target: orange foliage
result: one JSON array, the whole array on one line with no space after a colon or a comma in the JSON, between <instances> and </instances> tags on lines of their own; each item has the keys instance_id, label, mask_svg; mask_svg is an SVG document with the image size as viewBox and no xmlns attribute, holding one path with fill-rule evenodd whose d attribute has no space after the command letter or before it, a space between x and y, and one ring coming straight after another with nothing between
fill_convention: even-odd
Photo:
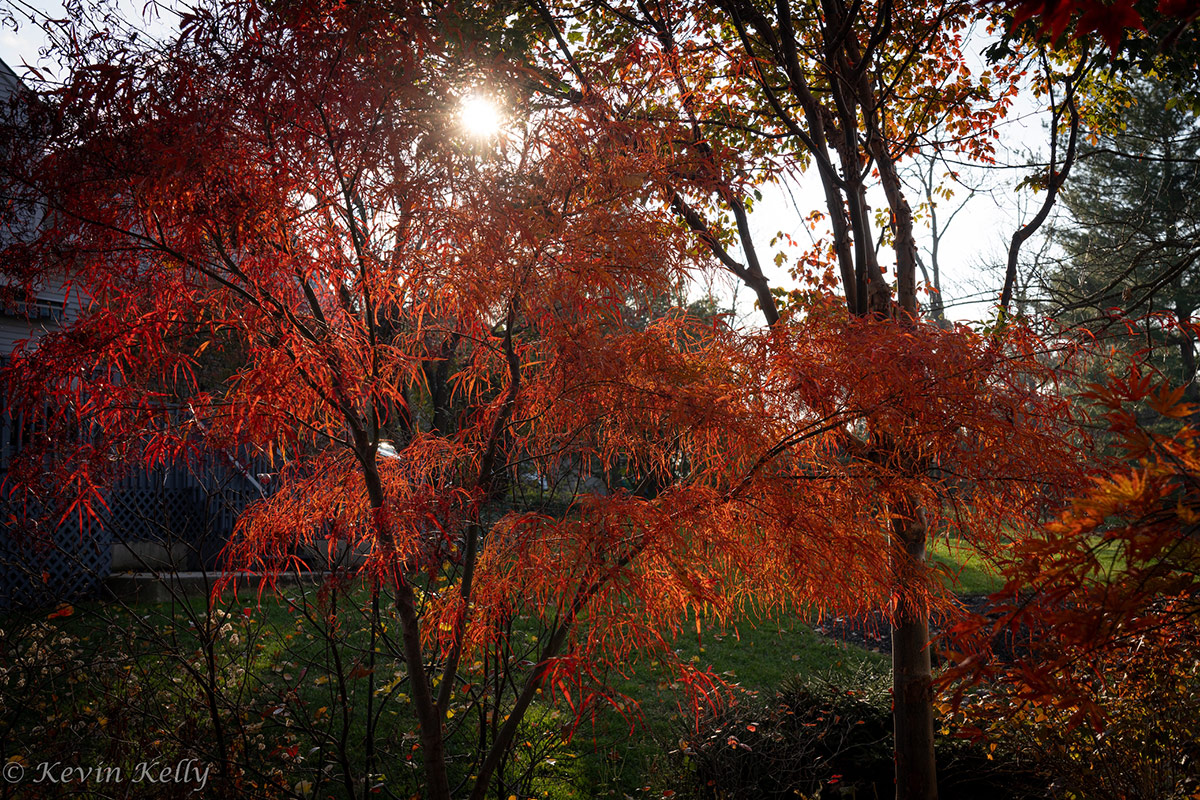
<instances>
[{"instance_id":1,"label":"orange foliage","mask_svg":"<svg viewBox=\"0 0 1200 800\"><path fill-rule=\"evenodd\" d=\"M1130 696L1139 704L1183 701L1185 688L1200 659L1200 557L1195 528L1200 517L1196 478L1200 471L1200 435L1193 424L1194 409L1181 402L1182 392L1135 370L1090 388L1083 396L1096 404L1117 444L1125 451L1124 459L1096 475L1055 522L1015 547L1006 568L1007 586L993 597L993 619L974 619L958 627L959 643L973 653L949 680L987 681L1018 703L1067 709L1076 724L1086 720L1100 729L1118 705L1114 699ZM1031 655L1008 665L986 658L988 638L1005 633L1028 645ZM1149 430L1139 419L1139 411L1147 407L1167 419L1179 421L1169 434Z\"/></svg>"},{"instance_id":2,"label":"orange foliage","mask_svg":"<svg viewBox=\"0 0 1200 800\"><path fill-rule=\"evenodd\" d=\"M935 535L965 535L987 552L1004 547L1076 481L1077 443L1041 342L1015 326L989 341L968 330L849 314L842 299L821 291L800 299L770 331L746 331L676 311L642 325L631 318L630 301L648 306L707 265L672 219L630 176L676 175L687 166L593 98L568 109L539 105L496 142L469 141L457 128L452 98L475 78L428 20L378 4L294 3L282 10L233 0L186 18L178 41L167 46L100 38L31 115L34 126L3 167L11 186L50 208L38 236L6 249L5 274L27 284L58 274L87 305L76 322L15 355L5 374L6 387L31 415L49 407L44 435L11 476L19 492L59 512L98 513L105 483L121 471L222 449L257 448L280 461L278 490L243 516L228 555L235 568L289 569L319 539L367 551L366 579L395 593L432 796L447 796L441 727L461 660L500 652L515 617L536 621L545 636L527 659L509 655L514 695L482 700L513 709L480 769L476 795L486 790L490 759L507 747L537 687L546 683L580 714L605 698L604 671L648 651L670 659L667 643L688 613L729 614L745 605L852 612L904 602L949 607L943 589L893 547L896 521L917 513ZM561 491L565 512L500 503L506 485L621 472L653 477L653 491ZM685 681L707 694L716 678L688 673ZM215 360L228 374L214 381L200 373ZM957 58L957 41L939 39L947 57Z\"/></svg>"}]
</instances>

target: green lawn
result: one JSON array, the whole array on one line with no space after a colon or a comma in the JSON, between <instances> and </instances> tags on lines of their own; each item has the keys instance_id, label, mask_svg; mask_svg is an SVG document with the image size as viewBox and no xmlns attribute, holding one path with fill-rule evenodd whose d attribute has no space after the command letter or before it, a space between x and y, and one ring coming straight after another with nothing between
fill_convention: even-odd
<instances>
[{"instance_id":1,"label":"green lawn","mask_svg":"<svg viewBox=\"0 0 1200 800\"><path fill-rule=\"evenodd\" d=\"M939 570L950 589L959 594L989 594L1001 588L1004 582L998 575L993 565L977 552L965 544L939 539L930 543L928 550L929 561Z\"/></svg>"},{"instance_id":2,"label":"green lawn","mask_svg":"<svg viewBox=\"0 0 1200 800\"><path fill-rule=\"evenodd\" d=\"M95 603L82 604L69 616L33 619L28 627L6 619L0 641L1 652L37 658L38 648L56 655L40 674L29 672L18 686L12 670L1 676L0 762L18 753L33 762L48 757L106 760L152 755L170 758L199 752L214 737L209 693L215 693L223 732L238 752L250 753L246 782L299 796L298 787L317 797L344 797L341 778L347 765L360 769L367 756L361 734L370 713L378 721L377 752L386 790L407 798L416 784L415 731L393 629L372 642L369 597L360 589L338 597L335 618L318 608L313 588L287 587L277 594L226 600L214 613L215 642L210 652L205 645L206 600L125 608ZM656 796L675 776L680 764L671 754L696 723L686 692L660 660L645 656L608 675L622 708L605 707L582 721L566 744L560 735L571 726L572 714L562 706L535 705L520 742L525 763L536 764L535 795L556 798ZM771 619L749 617L722 625L689 619L670 646L680 661L713 673L725 682L720 701L765 706L780 685L797 674L831 674L887 670L886 656L817 636L800 613ZM940 541L930 551L956 592L976 594L992 591L1001 584L982 558ZM458 717L449 726L466 724L452 746L470 748L473 720ZM30 645L21 638L36 628L41 644ZM326 645L329 636L341 643L338 653ZM129 751L119 755L113 742L123 742ZM383 627L391 625L385 606Z\"/></svg>"},{"instance_id":3,"label":"green lawn","mask_svg":"<svg viewBox=\"0 0 1200 800\"><path fill-rule=\"evenodd\" d=\"M942 574L947 586L956 593L970 595L989 594L1001 588L1004 582L1000 577L995 566L971 547L956 542L940 539L931 543L928 549L929 559ZM1098 540L1093 540L1101 578L1105 579L1124 567L1124 559L1118 547L1111 542L1105 543Z\"/></svg>"},{"instance_id":4,"label":"green lawn","mask_svg":"<svg viewBox=\"0 0 1200 800\"><path fill-rule=\"evenodd\" d=\"M637 796L642 791L670 788L680 764L669 756L694 729L695 715L687 706L683 686L668 681L666 674L658 665L649 662L634 664L628 676L615 682L615 688L637 701L637 715L631 722L612 710L581 726L571 744L571 768L553 780L547 781L547 797L568 798ZM847 674L864 666L886 670L887 657L816 635L807 624L794 616L777 620L751 619L723 628L702 626L699 640L693 630L673 642L680 659L711 670L727 683L724 701L760 706L772 701L776 688L797 674Z\"/></svg>"}]
</instances>

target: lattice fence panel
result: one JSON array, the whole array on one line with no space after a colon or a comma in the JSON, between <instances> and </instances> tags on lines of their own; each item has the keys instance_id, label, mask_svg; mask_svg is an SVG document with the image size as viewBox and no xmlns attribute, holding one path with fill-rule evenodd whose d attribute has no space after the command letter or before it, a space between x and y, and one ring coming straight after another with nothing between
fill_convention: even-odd
<instances>
[{"instance_id":1,"label":"lattice fence panel","mask_svg":"<svg viewBox=\"0 0 1200 800\"><path fill-rule=\"evenodd\" d=\"M111 570L111 532L102 526L85 522L82 527L75 518L56 528L50 538L36 531L19 531L10 526L0 538L0 608L48 606L93 594ZM9 508L0 510L5 520L9 519Z\"/></svg>"},{"instance_id":2,"label":"lattice fence panel","mask_svg":"<svg viewBox=\"0 0 1200 800\"><path fill-rule=\"evenodd\" d=\"M50 605L94 592L112 568L112 544L154 543L183 558L171 568L215 570L224 566L220 555L233 534L238 518L250 504L264 498L271 483L258 479L274 470L268 458L212 453L198 463L135 471L118 482L105 496L109 510L99 524L92 524L82 536L78 524L64 526L51 537L23 536L7 530L0 537L0 608L22 605ZM0 499L0 520L9 518ZM6 442L9 426L4 424L0 432Z\"/></svg>"},{"instance_id":3,"label":"lattice fence panel","mask_svg":"<svg viewBox=\"0 0 1200 800\"><path fill-rule=\"evenodd\" d=\"M197 524L196 491L190 488L160 489L119 489L112 492L108 498L109 513L105 525L111 530L114 540L118 542L150 541L154 542L189 541L194 537Z\"/></svg>"},{"instance_id":4,"label":"lattice fence panel","mask_svg":"<svg viewBox=\"0 0 1200 800\"><path fill-rule=\"evenodd\" d=\"M28 606L50 606L94 593L111 569L111 532L94 521L71 518L59 524L47 519L37 519L37 513L19 513L7 497L0 496L0 609ZM12 458L25 447L29 438L36 433L35 426L4 404L4 395L0 392L0 485L2 485Z\"/></svg>"},{"instance_id":5,"label":"lattice fence panel","mask_svg":"<svg viewBox=\"0 0 1200 800\"><path fill-rule=\"evenodd\" d=\"M238 519L250 505L269 496L271 482L259 480L275 469L264 455L253 457L244 454L234 459L225 454L212 454L202 468L196 470L194 477L198 495L198 503L202 504L207 528L202 549L206 568L223 567L219 553L233 537Z\"/></svg>"}]
</instances>

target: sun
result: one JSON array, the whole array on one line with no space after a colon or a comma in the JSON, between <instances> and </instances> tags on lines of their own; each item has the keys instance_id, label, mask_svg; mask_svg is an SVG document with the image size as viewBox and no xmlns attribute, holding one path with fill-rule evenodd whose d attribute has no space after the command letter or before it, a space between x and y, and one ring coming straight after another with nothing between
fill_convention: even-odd
<instances>
[{"instance_id":1,"label":"sun","mask_svg":"<svg viewBox=\"0 0 1200 800\"><path fill-rule=\"evenodd\" d=\"M487 138L494 136L500 131L502 120L501 113L495 102L482 94L474 93L463 98L460 104L459 116L461 124L465 131L474 137Z\"/></svg>"}]
</instances>

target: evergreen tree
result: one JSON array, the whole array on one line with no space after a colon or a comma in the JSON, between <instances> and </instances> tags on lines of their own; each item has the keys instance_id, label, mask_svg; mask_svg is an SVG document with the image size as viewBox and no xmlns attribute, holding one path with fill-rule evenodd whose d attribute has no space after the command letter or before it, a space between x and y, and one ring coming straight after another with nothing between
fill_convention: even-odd
<instances>
[{"instance_id":1,"label":"evergreen tree","mask_svg":"<svg viewBox=\"0 0 1200 800\"><path fill-rule=\"evenodd\" d=\"M1062 320L1094 326L1097 331L1122 338L1122 346L1143 353L1146 361L1177 383L1193 383L1197 373L1195 315L1200 306L1200 119L1167 83L1141 79L1129 86L1132 104L1121 116L1121 127L1085 146L1061 200L1068 214L1052 234L1065 255L1043 277L1048 312ZM1200 395L1193 384L1188 397Z\"/></svg>"}]
</instances>

